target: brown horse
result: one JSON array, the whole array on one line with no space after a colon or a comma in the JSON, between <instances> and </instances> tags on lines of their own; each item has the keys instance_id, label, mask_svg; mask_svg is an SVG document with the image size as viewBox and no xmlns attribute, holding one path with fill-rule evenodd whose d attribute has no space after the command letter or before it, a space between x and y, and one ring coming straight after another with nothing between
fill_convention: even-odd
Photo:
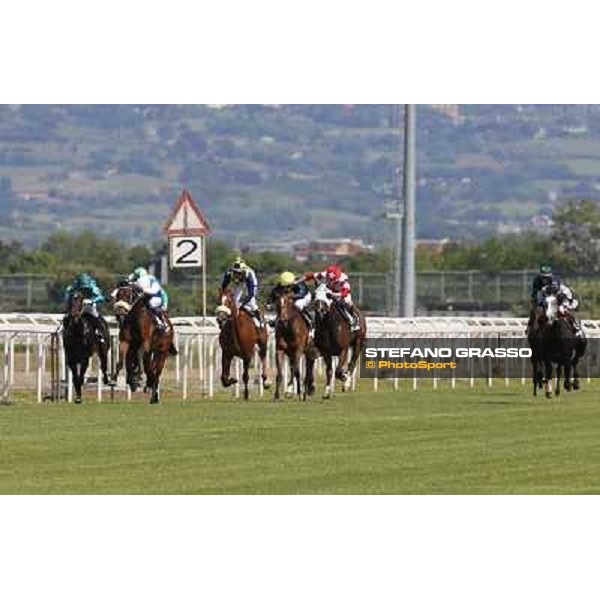
<instances>
[{"instance_id":1,"label":"brown horse","mask_svg":"<svg viewBox=\"0 0 600 600\"><path fill-rule=\"evenodd\" d=\"M103 381L105 385L109 383L107 368L107 358L110 340L110 336L107 323L101 316L99 325L102 329L103 341L99 340L94 331L94 325L91 320L94 317L88 317L84 312L85 300L82 293L77 292L71 300L69 313L63 321L63 340L66 362L72 374L73 384L75 391L75 403L81 403L82 389L90 359L94 354L98 355L103 375Z\"/></svg>"},{"instance_id":2,"label":"brown horse","mask_svg":"<svg viewBox=\"0 0 600 600\"><path fill-rule=\"evenodd\" d=\"M164 331L159 331L156 327L154 319L144 302L144 295L137 289L127 284L119 286L115 297L115 310L119 323L119 358L115 374L115 380L125 361L127 374L127 382L133 392L139 384L140 371L139 356L141 352L144 371L146 378L145 391L150 391L150 404L158 403L160 399L159 385L162 372L168 355L176 353L173 344L174 333L172 325L165 312L164 319L168 328Z\"/></svg>"},{"instance_id":3,"label":"brown horse","mask_svg":"<svg viewBox=\"0 0 600 600\"><path fill-rule=\"evenodd\" d=\"M243 362L244 399L248 400L249 396L248 384L249 380L249 369L257 345L262 367L261 375L264 389L268 389L270 385L267 375L266 359L267 353L268 332L266 328L258 328L249 314L244 310L239 311L231 292L227 290L223 305L217 309L217 317L221 329L219 340L222 352L222 366L221 381L223 386L227 388L237 383L237 379L230 377L231 364L234 357L240 357Z\"/></svg>"},{"instance_id":4,"label":"brown horse","mask_svg":"<svg viewBox=\"0 0 600 600\"><path fill-rule=\"evenodd\" d=\"M275 333L276 337L276 362L277 372L274 398L279 400L283 374L283 368L286 355L289 360L291 369L288 387L295 383L296 396L305 400L314 394L314 364L317 353L310 336L310 329L300 310L295 305L293 299L289 293L273 294L273 298L277 313L277 317ZM305 356L306 363L304 385L303 389L301 382L300 363L302 356Z\"/></svg>"},{"instance_id":5,"label":"brown horse","mask_svg":"<svg viewBox=\"0 0 600 600\"><path fill-rule=\"evenodd\" d=\"M338 356L338 364L335 373L335 378L346 383L352 375L357 364L366 334L366 321L358 309L354 308L360 327L358 331L352 332L346 319L342 314L335 301L331 303L326 286L320 285L315 292L315 345L323 357L326 367L326 383L324 395L325 400L331 396L332 370L333 357ZM353 353L348 365L348 360L350 349Z\"/></svg>"}]
</instances>

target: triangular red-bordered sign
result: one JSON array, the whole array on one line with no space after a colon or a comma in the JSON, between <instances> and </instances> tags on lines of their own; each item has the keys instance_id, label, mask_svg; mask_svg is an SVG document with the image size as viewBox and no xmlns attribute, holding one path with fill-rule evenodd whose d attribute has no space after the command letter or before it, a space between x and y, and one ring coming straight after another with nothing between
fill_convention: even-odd
<instances>
[{"instance_id":1,"label":"triangular red-bordered sign","mask_svg":"<svg viewBox=\"0 0 600 600\"><path fill-rule=\"evenodd\" d=\"M211 230L206 220L188 190L184 189L181 194L173 211L167 223L163 229L166 234L170 236L183 235L197 235L204 236L210 234Z\"/></svg>"}]
</instances>

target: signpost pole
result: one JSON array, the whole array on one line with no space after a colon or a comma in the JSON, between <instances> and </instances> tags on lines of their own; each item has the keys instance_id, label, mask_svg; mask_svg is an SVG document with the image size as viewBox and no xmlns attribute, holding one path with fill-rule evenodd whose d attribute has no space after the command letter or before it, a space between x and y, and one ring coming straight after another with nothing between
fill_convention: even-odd
<instances>
[{"instance_id":1,"label":"signpost pole","mask_svg":"<svg viewBox=\"0 0 600 600\"><path fill-rule=\"evenodd\" d=\"M206 343L204 331L206 326L207 308L207 282L206 271L207 267L206 262L206 258L207 254L206 249L206 245L207 239L204 237L202 247L202 314L202 323L203 331L202 335L201 354L199 358L203 375L202 386L202 396L205 397L207 392L206 379L207 368L205 351L206 347Z\"/></svg>"},{"instance_id":2,"label":"signpost pole","mask_svg":"<svg viewBox=\"0 0 600 600\"><path fill-rule=\"evenodd\" d=\"M199 357L199 371L205 375L207 371L205 351L206 345L204 329L206 324L207 312L206 240L211 231L204 217L188 191L184 189L181 194L179 199L164 230L169 239L170 268L189 268L200 267L201 271L202 293L201 291L202 331L200 335L202 343L198 345ZM206 395L207 386L204 375L201 383L202 395ZM183 344L188 348L186 339ZM192 353L194 344L190 344Z\"/></svg>"}]
</instances>

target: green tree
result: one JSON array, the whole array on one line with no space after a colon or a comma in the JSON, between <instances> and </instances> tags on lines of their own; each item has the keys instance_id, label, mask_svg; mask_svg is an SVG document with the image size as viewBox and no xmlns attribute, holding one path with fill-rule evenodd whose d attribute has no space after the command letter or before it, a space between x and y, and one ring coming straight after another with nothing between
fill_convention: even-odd
<instances>
[{"instance_id":1,"label":"green tree","mask_svg":"<svg viewBox=\"0 0 600 600\"><path fill-rule=\"evenodd\" d=\"M560 253L567 265L573 270L595 272L600 270L600 206L598 202L591 200L576 200L570 199L557 208L553 215L554 225L552 238L554 242L560 249Z\"/></svg>"}]
</instances>

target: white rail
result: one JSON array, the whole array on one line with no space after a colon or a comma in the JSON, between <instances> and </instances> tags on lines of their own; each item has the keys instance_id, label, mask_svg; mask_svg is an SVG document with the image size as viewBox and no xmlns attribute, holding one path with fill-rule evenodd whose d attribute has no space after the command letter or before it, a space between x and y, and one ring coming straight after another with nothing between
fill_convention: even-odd
<instances>
[{"instance_id":1,"label":"white rail","mask_svg":"<svg viewBox=\"0 0 600 600\"><path fill-rule=\"evenodd\" d=\"M42 401L49 384L48 365L53 365L59 377L58 387L68 385L67 397L71 398L71 386L64 359L61 336L57 335L63 318L63 314L0 313L0 401L6 401L15 389L35 391L38 401ZM180 354L166 364L171 384L177 386L183 399L187 399L192 390L212 398L217 387L220 366L219 329L215 318L189 317L176 317L171 319L175 327L175 342ZM528 319L491 317L451 317L420 317L407 319L382 317L367 317L368 337L483 337L500 335L504 337L523 337ZM583 320L583 326L589 338L600 338L600 320ZM115 317L108 317L113 342L112 347L116 352L117 327ZM269 358L271 369L274 364L274 337L270 336ZM97 399L102 402L103 388L97 385ZM97 362L94 358L91 375L97 375ZM373 379L373 390L378 390L378 379ZM240 388L236 387L233 393L239 398ZM110 361L114 364L116 357L111 353ZM262 387L258 386L259 394L263 394Z\"/></svg>"},{"instance_id":2,"label":"white rail","mask_svg":"<svg viewBox=\"0 0 600 600\"><path fill-rule=\"evenodd\" d=\"M368 337L378 337L384 335L413 335L417 337L421 334L439 334L443 335L460 334L485 334L510 333L516 335L524 335L528 319L507 317L467 317L444 316L438 317L394 318L388 317L367 317ZM63 314L23 313L0 313L0 333L6 332L50 334L55 332L62 322ZM178 334L218 334L219 329L215 317L194 317L171 317L172 321ZM584 329L589 337L600 337L600 320L583 320ZM116 327L116 321L113 316L106 317L111 329Z\"/></svg>"}]
</instances>

